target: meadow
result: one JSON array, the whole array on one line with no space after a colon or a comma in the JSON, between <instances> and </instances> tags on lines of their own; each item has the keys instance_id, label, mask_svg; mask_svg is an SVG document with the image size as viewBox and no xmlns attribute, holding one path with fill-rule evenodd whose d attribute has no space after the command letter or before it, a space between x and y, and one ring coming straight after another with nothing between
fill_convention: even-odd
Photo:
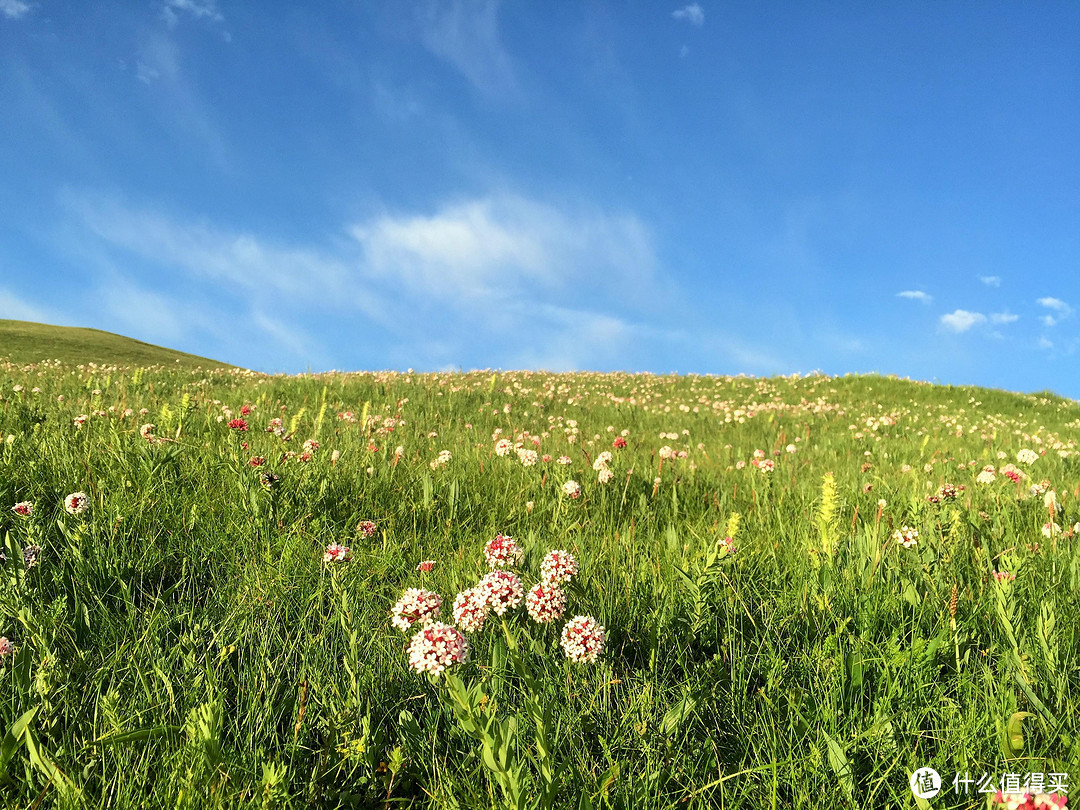
<instances>
[{"instance_id":1,"label":"meadow","mask_svg":"<svg viewBox=\"0 0 1080 810\"><path fill-rule=\"evenodd\" d=\"M9 807L900 808L993 806L996 792L1012 787L1013 807L1060 806L1071 779L1080 784L1080 449L1080 405L1055 396L939 386L874 376L772 378L507 372L263 375L237 370L50 363L0 364L0 734L0 795ZM908 776L925 766L941 773L942 792L931 800L914 796Z\"/></svg>"}]
</instances>

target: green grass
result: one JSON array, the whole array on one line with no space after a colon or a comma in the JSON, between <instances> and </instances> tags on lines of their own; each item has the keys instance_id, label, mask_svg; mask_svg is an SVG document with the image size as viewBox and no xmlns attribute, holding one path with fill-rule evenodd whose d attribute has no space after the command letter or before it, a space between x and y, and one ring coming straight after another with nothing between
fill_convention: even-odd
<instances>
[{"instance_id":1,"label":"green grass","mask_svg":"<svg viewBox=\"0 0 1080 810\"><path fill-rule=\"evenodd\" d=\"M162 365L183 368L230 368L228 364L146 343L119 335L95 329L58 326L22 321L0 320L0 361L6 360L18 364L26 364L57 360L71 364L95 363L99 365L142 366Z\"/></svg>"},{"instance_id":2,"label":"green grass","mask_svg":"<svg viewBox=\"0 0 1080 810\"><path fill-rule=\"evenodd\" d=\"M985 807L983 796L955 797L952 774L1080 773L1080 540L1071 528L1080 518L1080 405L1055 397L926 385L879 377L732 378L530 373L261 375L234 371L0 367L0 527L8 561L0 570L0 630L16 647L0 668L0 794L9 806L67 807L503 807L517 784L528 807L915 808L907 776L919 766L934 766L948 783L933 807ZM445 622L455 595L484 574L482 546L499 532L517 537L527 554L518 571L530 587L547 550L568 548L580 561L566 615L593 615L606 629L606 649L597 664L571 664L558 646L560 626L536 626L520 608L497 620L470 636L471 660L450 670L468 695L410 670L404 649L409 637L391 628L390 610L407 587L441 593ZM495 430L557 460L529 466L495 452ZM353 560L324 566L322 551L335 540L352 548ZM1059 533L1043 536L1052 513L1035 487L1057 492ZM85 516L67 515L62 499L76 490L91 496ZM615 480L601 485L592 463L610 449ZM955 501L929 499L944 482L964 486ZM919 531L915 546L904 549L892 535L904 525ZM755 449L776 462L771 474L751 464ZM735 553L719 555L717 543L734 529ZM39 563L27 570L23 548L40 545ZM1024 448L1046 452L1028 467L1016 458ZM999 468L994 483L975 482L986 464ZM582 484L580 499L561 493L568 478ZM320 442L308 462L298 459L307 438ZM228 428L246 405L249 431ZM30 519L11 512L23 500L36 506ZM144 422L166 441L149 442L139 434ZM1000 472L1009 462L1022 470L1017 484ZM259 483L265 469L281 477L270 490ZM291 440L265 431L275 417ZM661 459L662 447L685 452L685 458ZM378 527L370 538L356 528L366 519ZM415 570L424 558L438 561L430 574ZM448 464L431 468L442 449L453 453Z\"/></svg>"}]
</instances>

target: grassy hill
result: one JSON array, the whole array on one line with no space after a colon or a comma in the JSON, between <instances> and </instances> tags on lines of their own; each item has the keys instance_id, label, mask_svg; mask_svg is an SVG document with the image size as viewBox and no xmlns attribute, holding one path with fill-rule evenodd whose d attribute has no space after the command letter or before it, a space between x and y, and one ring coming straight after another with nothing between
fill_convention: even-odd
<instances>
[{"instance_id":1,"label":"grassy hill","mask_svg":"<svg viewBox=\"0 0 1080 810\"><path fill-rule=\"evenodd\" d=\"M96 329L59 326L12 320L0 320L0 359L18 363L33 363L45 360L59 360L70 363L90 363L142 366L161 364L176 367L191 368L195 367L212 368L233 367L228 364L202 357L173 350Z\"/></svg>"}]
</instances>

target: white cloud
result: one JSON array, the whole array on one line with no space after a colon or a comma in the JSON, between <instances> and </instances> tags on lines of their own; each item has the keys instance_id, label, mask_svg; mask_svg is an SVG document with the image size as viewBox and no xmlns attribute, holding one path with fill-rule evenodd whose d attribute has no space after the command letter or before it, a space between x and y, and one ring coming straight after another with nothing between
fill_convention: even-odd
<instances>
[{"instance_id":1,"label":"white cloud","mask_svg":"<svg viewBox=\"0 0 1080 810\"><path fill-rule=\"evenodd\" d=\"M991 323L1000 325L1012 323L1018 320L1020 316L1010 313L1005 312L1003 313L994 313L990 315L990 319Z\"/></svg>"},{"instance_id":2,"label":"white cloud","mask_svg":"<svg viewBox=\"0 0 1080 810\"><path fill-rule=\"evenodd\" d=\"M181 13L187 14L196 19L206 19L212 22L220 22L224 20L224 16L217 9L215 0L165 0L162 12L162 16L170 26L176 26Z\"/></svg>"},{"instance_id":3,"label":"white cloud","mask_svg":"<svg viewBox=\"0 0 1080 810\"><path fill-rule=\"evenodd\" d=\"M1000 277L996 276L977 276L980 282L987 286L996 287L1000 287L1001 281Z\"/></svg>"},{"instance_id":4,"label":"white cloud","mask_svg":"<svg viewBox=\"0 0 1080 810\"><path fill-rule=\"evenodd\" d=\"M31 8L30 4L21 0L0 0L0 13L10 19L18 19L24 16L30 12Z\"/></svg>"},{"instance_id":5,"label":"white cloud","mask_svg":"<svg viewBox=\"0 0 1080 810\"><path fill-rule=\"evenodd\" d=\"M1050 349L1054 346L1053 342L1045 337L1039 337L1038 344L1039 348Z\"/></svg>"},{"instance_id":6,"label":"white cloud","mask_svg":"<svg viewBox=\"0 0 1080 810\"><path fill-rule=\"evenodd\" d=\"M681 46L679 53L679 58L685 58L689 55L690 51L689 47L685 44Z\"/></svg>"},{"instance_id":7,"label":"white cloud","mask_svg":"<svg viewBox=\"0 0 1080 810\"><path fill-rule=\"evenodd\" d=\"M897 297L913 300L917 300L927 304L933 300L932 296L920 290L908 290L897 293Z\"/></svg>"},{"instance_id":8,"label":"white cloud","mask_svg":"<svg viewBox=\"0 0 1080 810\"><path fill-rule=\"evenodd\" d=\"M498 26L499 0L452 0L448 3L431 0L418 14L423 44L436 56L448 62L470 81L482 93L492 96L502 96L516 93L516 84L512 62L502 43Z\"/></svg>"},{"instance_id":9,"label":"white cloud","mask_svg":"<svg viewBox=\"0 0 1080 810\"><path fill-rule=\"evenodd\" d=\"M695 3L684 6L671 14L677 20L684 20L698 27L703 26L705 19L705 12L699 4Z\"/></svg>"},{"instance_id":10,"label":"white cloud","mask_svg":"<svg viewBox=\"0 0 1080 810\"><path fill-rule=\"evenodd\" d=\"M1065 302L1060 299L1053 297L1044 297L1037 299L1037 304L1054 311L1056 315L1047 314L1040 317L1040 321L1047 327L1053 327L1062 320L1068 318L1073 312L1072 308Z\"/></svg>"},{"instance_id":11,"label":"white cloud","mask_svg":"<svg viewBox=\"0 0 1080 810\"><path fill-rule=\"evenodd\" d=\"M940 317L940 323L949 330L959 333L966 332L974 326L986 322L986 316L981 313L958 309L953 312Z\"/></svg>"},{"instance_id":12,"label":"white cloud","mask_svg":"<svg viewBox=\"0 0 1080 810\"><path fill-rule=\"evenodd\" d=\"M634 215L570 206L557 207L514 196L501 196L448 205L431 215L380 216L350 229L364 251L366 272L372 277L409 288L414 294L428 299L453 300L509 299L525 295L541 298L565 292L601 289L624 301L650 295L655 258L648 231Z\"/></svg>"},{"instance_id":13,"label":"white cloud","mask_svg":"<svg viewBox=\"0 0 1080 810\"><path fill-rule=\"evenodd\" d=\"M1056 311L1060 313L1064 316L1069 314L1073 311L1068 304L1058 298L1050 297L1042 297L1037 300L1037 303L1042 306Z\"/></svg>"},{"instance_id":14,"label":"white cloud","mask_svg":"<svg viewBox=\"0 0 1080 810\"><path fill-rule=\"evenodd\" d=\"M20 298L13 293L0 287L0 318L14 320L43 322L48 320L44 311Z\"/></svg>"},{"instance_id":15,"label":"white cloud","mask_svg":"<svg viewBox=\"0 0 1080 810\"><path fill-rule=\"evenodd\" d=\"M177 314L185 309L175 301L157 293L151 292L119 279L111 279L99 292L108 311L132 330L138 337L155 342L175 344L181 340L185 332L184 325Z\"/></svg>"}]
</instances>

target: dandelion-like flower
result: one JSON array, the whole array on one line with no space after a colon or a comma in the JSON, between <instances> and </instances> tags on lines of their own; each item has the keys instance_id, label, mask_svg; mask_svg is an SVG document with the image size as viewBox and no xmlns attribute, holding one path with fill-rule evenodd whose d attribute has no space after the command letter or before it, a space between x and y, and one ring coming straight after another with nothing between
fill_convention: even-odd
<instances>
[{"instance_id":1,"label":"dandelion-like flower","mask_svg":"<svg viewBox=\"0 0 1080 810\"><path fill-rule=\"evenodd\" d=\"M67 495L64 501L65 510L70 514L75 515L80 515L84 513L89 509L90 503L88 495L83 492L77 492Z\"/></svg>"},{"instance_id":2,"label":"dandelion-like flower","mask_svg":"<svg viewBox=\"0 0 1080 810\"><path fill-rule=\"evenodd\" d=\"M393 608L392 615L392 625L403 632L408 632L413 625L418 622L422 625L435 621L441 607L441 597L437 593L417 588L408 588Z\"/></svg>"},{"instance_id":3,"label":"dandelion-like flower","mask_svg":"<svg viewBox=\"0 0 1080 810\"><path fill-rule=\"evenodd\" d=\"M428 673L437 676L450 666L464 662L468 659L469 643L464 634L454 627L440 622L435 622L418 631L412 638L408 646L409 665L418 673Z\"/></svg>"},{"instance_id":4,"label":"dandelion-like flower","mask_svg":"<svg viewBox=\"0 0 1080 810\"><path fill-rule=\"evenodd\" d=\"M493 570L501 568L511 567L520 563L524 556L524 551L513 537L500 534L486 544L484 550L484 557L489 568Z\"/></svg>"},{"instance_id":5,"label":"dandelion-like flower","mask_svg":"<svg viewBox=\"0 0 1080 810\"><path fill-rule=\"evenodd\" d=\"M500 570L496 570L484 576L477 588L482 589L488 604L495 613L500 616L504 615L506 611L517 607L522 603L524 596L524 589L520 579L512 572Z\"/></svg>"},{"instance_id":6,"label":"dandelion-like flower","mask_svg":"<svg viewBox=\"0 0 1080 810\"><path fill-rule=\"evenodd\" d=\"M351 559L351 549L336 542L327 546L323 556L323 563L347 561Z\"/></svg>"},{"instance_id":7,"label":"dandelion-like flower","mask_svg":"<svg viewBox=\"0 0 1080 810\"><path fill-rule=\"evenodd\" d=\"M562 492L571 499L575 499L579 497L581 493L581 487L575 480L568 480L562 487Z\"/></svg>"},{"instance_id":8,"label":"dandelion-like flower","mask_svg":"<svg viewBox=\"0 0 1080 810\"><path fill-rule=\"evenodd\" d=\"M894 531L893 537L897 542L905 548L911 548L916 545L919 534L917 530L906 525Z\"/></svg>"},{"instance_id":9,"label":"dandelion-like flower","mask_svg":"<svg viewBox=\"0 0 1080 810\"><path fill-rule=\"evenodd\" d=\"M538 623L551 623L561 618L566 609L567 599L565 591L552 582L542 582L531 588L526 595L526 606L529 616Z\"/></svg>"},{"instance_id":10,"label":"dandelion-like flower","mask_svg":"<svg viewBox=\"0 0 1080 810\"><path fill-rule=\"evenodd\" d=\"M559 549L548 552L541 563L540 569L542 581L550 583L567 583L578 573L578 563L575 557L567 551Z\"/></svg>"},{"instance_id":11,"label":"dandelion-like flower","mask_svg":"<svg viewBox=\"0 0 1080 810\"><path fill-rule=\"evenodd\" d=\"M598 624L594 618L579 615L568 621L561 632L561 645L569 660L578 663L595 663L598 658L603 651L605 642L605 628Z\"/></svg>"},{"instance_id":12,"label":"dandelion-like flower","mask_svg":"<svg viewBox=\"0 0 1080 810\"><path fill-rule=\"evenodd\" d=\"M11 509L14 513L23 517L29 517L33 512L34 508L32 503L28 501L24 501L15 504Z\"/></svg>"},{"instance_id":13,"label":"dandelion-like flower","mask_svg":"<svg viewBox=\"0 0 1080 810\"><path fill-rule=\"evenodd\" d=\"M483 626L490 611L487 592L481 585L461 592L456 596L453 605L453 622L467 632L478 632Z\"/></svg>"}]
</instances>

